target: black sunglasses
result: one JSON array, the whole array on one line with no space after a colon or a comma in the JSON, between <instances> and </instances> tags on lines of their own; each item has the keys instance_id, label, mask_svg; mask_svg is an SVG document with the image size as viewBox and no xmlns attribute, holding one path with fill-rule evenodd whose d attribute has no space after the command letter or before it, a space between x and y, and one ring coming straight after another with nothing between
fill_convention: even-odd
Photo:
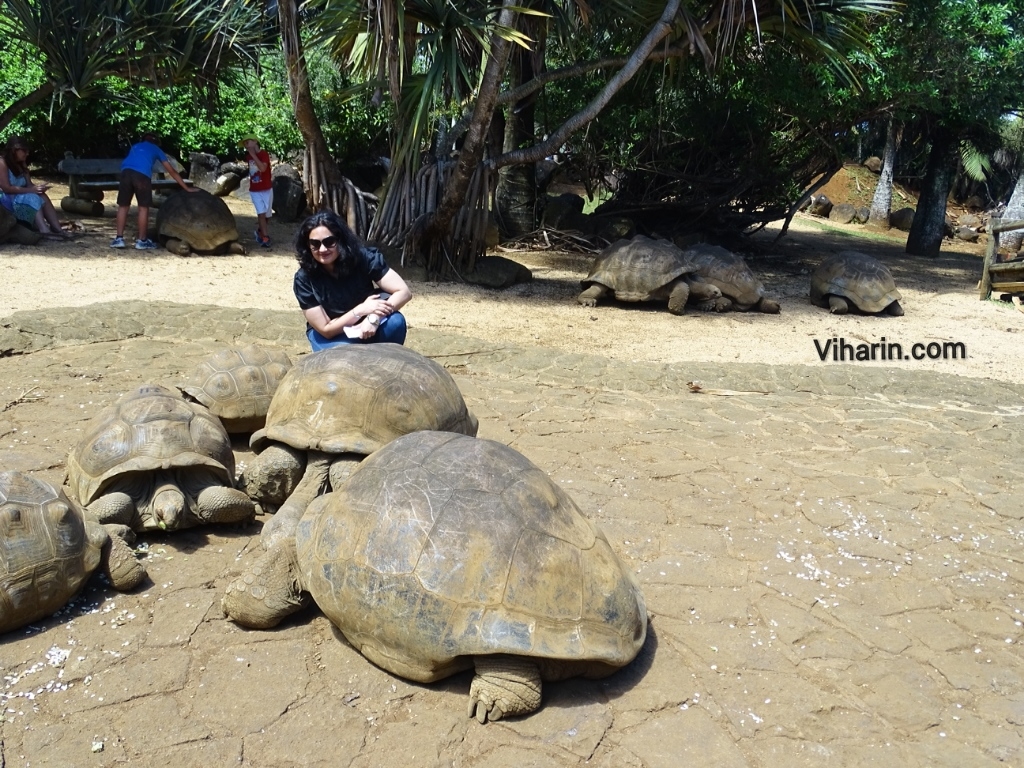
<instances>
[{"instance_id":1,"label":"black sunglasses","mask_svg":"<svg viewBox=\"0 0 1024 768\"><path fill-rule=\"evenodd\" d=\"M322 246L328 249L334 248L338 242L338 237L334 236L330 236L321 240L310 238L308 241L311 251L319 251Z\"/></svg>"}]
</instances>

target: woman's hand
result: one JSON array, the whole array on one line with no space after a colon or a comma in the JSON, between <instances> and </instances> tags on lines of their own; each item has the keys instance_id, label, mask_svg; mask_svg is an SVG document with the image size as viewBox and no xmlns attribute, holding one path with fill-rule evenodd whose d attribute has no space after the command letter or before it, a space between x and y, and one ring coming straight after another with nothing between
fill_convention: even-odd
<instances>
[{"instance_id":1,"label":"woman's hand","mask_svg":"<svg viewBox=\"0 0 1024 768\"><path fill-rule=\"evenodd\" d=\"M387 301L380 298L379 293L369 297L360 304L356 309L356 314L364 316L374 314L381 318L390 316L395 310Z\"/></svg>"}]
</instances>

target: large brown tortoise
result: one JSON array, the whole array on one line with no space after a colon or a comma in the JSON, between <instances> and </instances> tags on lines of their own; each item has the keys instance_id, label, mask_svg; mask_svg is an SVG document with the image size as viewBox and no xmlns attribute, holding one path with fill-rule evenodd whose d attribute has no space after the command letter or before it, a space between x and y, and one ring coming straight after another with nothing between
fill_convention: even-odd
<instances>
[{"instance_id":1,"label":"large brown tortoise","mask_svg":"<svg viewBox=\"0 0 1024 768\"><path fill-rule=\"evenodd\" d=\"M264 428L251 435L250 446L259 453L242 472L242 486L264 511L278 511L264 526L261 540L266 547L274 537L293 528L308 503L330 485L337 486L358 462L393 439L416 430L442 430L476 436L478 419L470 413L453 378L441 365L402 345L381 343L369 345L339 345L301 358L281 380L271 403Z\"/></svg>"},{"instance_id":2,"label":"large brown tortoise","mask_svg":"<svg viewBox=\"0 0 1024 768\"><path fill-rule=\"evenodd\" d=\"M230 347L219 350L200 361L185 384L180 387L186 396L202 404L220 419L228 433L247 433L263 427L272 397L280 381L293 364L283 349L250 344L242 347Z\"/></svg>"},{"instance_id":3,"label":"large brown tortoise","mask_svg":"<svg viewBox=\"0 0 1024 768\"><path fill-rule=\"evenodd\" d=\"M635 659L645 640L648 616L640 589L605 538L558 485L520 453L497 442L444 432L422 431L397 438L364 460L337 490L311 501L292 535L279 538L260 559L229 585L221 606L231 619L246 627L269 628L313 600L355 648L373 663L398 676L427 683L475 667L468 712L482 722L531 712L540 706L542 683L576 676L603 678Z\"/></svg>"},{"instance_id":4,"label":"large brown tortoise","mask_svg":"<svg viewBox=\"0 0 1024 768\"><path fill-rule=\"evenodd\" d=\"M156 226L157 236L169 251L178 255L187 256L194 252L205 254L246 254L246 249L238 240L238 232L234 217L224 200L204 190L187 191L179 190L168 196L159 209Z\"/></svg>"},{"instance_id":5,"label":"large brown tortoise","mask_svg":"<svg viewBox=\"0 0 1024 768\"><path fill-rule=\"evenodd\" d=\"M810 284L810 303L829 309L832 314L845 314L854 309L866 314L885 314L893 316L903 316L904 311L899 302L902 297L889 270L882 263L867 255L856 251L843 251L826 258L812 274Z\"/></svg>"},{"instance_id":6,"label":"large brown tortoise","mask_svg":"<svg viewBox=\"0 0 1024 768\"><path fill-rule=\"evenodd\" d=\"M640 235L630 240L623 239L612 244L599 254L588 276L581 283L584 290L577 296L578 303L592 308L602 298L611 297L622 301L645 302L667 302L669 312L682 315L688 302L695 303L700 309L712 309L716 300L723 295L719 288L705 281L697 272L697 265L688 259L684 251L669 241L653 239Z\"/></svg>"},{"instance_id":7,"label":"large brown tortoise","mask_svg":"<svg viewBox=\"0 0 1024 768\"><path fill-rule=\"evenodd\" d=\"M235 465L230 440L220 421L201 405L188 402L177 392L158 384L147 384L132 390L98 414L87 424L82 438L69 454L67 481L74 497L102 523L120 523L136 531L160 529L170 531L207 523L229 523L250 520L255 516L255 504L241 491L233 488Z\"/></svg>"},{"instance_id":8,"label":"large brown tortoise","mask_svg":"<svg viewBox=\"0 0 1024 768\"><path fill-rule=\"evenodd\" d=\"M147 575L127 543L90 518L58 488L21 472L0 471L0 634L20 627L56 612L74 596L98 567L107 575L113 587L123 591L133 588Z\"/></svg>"},{"instance_id":9,"label":"large brown tortoise","mask_svg":"<svg viewBox=\"0 0 1024 768\"><path fill-rule=\"evenodd\" d=\"M771 314L778 314L781 308L779 303L766 297L763 285L746 263L742 257L722 247L708 244L697 244L685 250L686 258L696 266L697 272L704 280L720 289L722 297L715 302L712 308L716 311L734 310L743 312L754 311Z\"/></svg>"}]
</instances>

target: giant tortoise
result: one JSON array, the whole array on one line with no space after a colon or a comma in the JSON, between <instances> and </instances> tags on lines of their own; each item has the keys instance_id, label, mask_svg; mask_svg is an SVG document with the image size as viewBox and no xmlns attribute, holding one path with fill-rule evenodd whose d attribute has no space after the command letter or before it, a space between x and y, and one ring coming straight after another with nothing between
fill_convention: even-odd
<instances>
[{"instance_id":1,"label":"giant tortoise","mask_svg":"<svg viewBox=\"0 0 1024 768\"><path fill-rule=\"evenodd\" d=\"M381 343L369 345L338 345L301 358L281 380L269 407L265 427L252 434L250 445L258 454L242 472L241 484L265 512L281 507L263 529L262 540L265 547L276 536L293 527L309 502L330 484L337 485L361 459L400 435L419 430L442 430L475 436L479 422L468 410L455 381L441 365L401 345Z\"/></svg>"},{"instance_id":2,"label":"giant tortoise","mask_svg":"<svg viewBox=\"0 0 1024 768\"><path fill-rule=\"evenodd\" d=\"M712 308L717 311L735 310L744 312L753 310L764 313L775 314L779 313L781 308L778 303L766 297L763 285L746 263L742 257L722 247L708 244L697 244L685 250L686 258L697 267L697 272L704 280L720 289L722 297L715 302Z\"/></svg>"},{"instance_id":3,"label":"giant tortoise","mask_svg":"<svg viewBox=\"0 0 1024 768\"><path fill-rule=\"evenodd\" d=\"M43 481L16 471L0 471L0 634L25 625L51 614L63 607L80 589L98 567L107 575L113 587L122 591L134 588L146 576L145 571L126 542L86 516L82 509L60 490Z\"/></svg>"},{"instance_id":4,"label":"giant tortoise","mask_svg":"<svg viewBox=\"0 0 1024 768\"><path fill-rule=\"evenodd\" d=\"M243 347L230 347L219 350L200 361L185 384L180 387L186 396L203 405L220 419L228 433L247 433L263 427L270 402L279 382L293 363L283 349L250 344Z\"/></svg>"},{"instance_id":5,"label":"giant tortoise","mask_svg":"<svg viewBox=\"0 0 1024 768\"><path fill-rule=\"evenodd\" d=\"M170 252L186 257L194 252L204 254L246 254L246 248L239 242L237 228L233 214L223 200L204 190L187 191L180 190L170 195L158 210L156 229L158 238Z\"/></svg>"},{"instance_id":6,"label":"giant tortoise","mask_svg":"<svg viewBox=\"0 0 1024 768\"><path fill-rule=\"evenodd\" d=\"M692 302L702 309L711 309L722 294L719 288L704 281L697 272L697 266L689 260L683 250L667 240L656 240L640 235L630 240L622 239L612 244L599 254L588 276L581 283L584 290L578 295L578 302L584 306L593 307L603 298L610 297L623 301L646 302L667 301L669 312L682 315L688 302Z\"/></svg>"},{"instance_id":7,"label":"giant tortoise","mask_svg":"<svg viewBox=\"0 0 1024 768\"><path fill-rule=\"evenodd\" d=\"M421 431L397 438L364 460L338 489L311 502L291 536L281 538L228 587L221 605L227 616L244 627L267 628L307 604L310 596L353 646L369 660L393 674L419 682L432 682L468 668L475 668L468 711L481 722L532 712L540 706L542 682L577 676L600 678L631 662L646 641L647 613L640 589L600 531L583 514L567 494L527 458L499 442L443 432Z\"/></svg>"},{"instance_id":8,"label":"giant tortoise","mask_svg":"<svg viewBox=\"0 0 1024 768\"><path fill-rule=\"evenodd\" d=\"M121 523L135 530L175 530L200 524L239 522L253 518L256 506L242 491L233 488L235 466L230 440L220 421L201 405L188 402L178 393L158 384L146 384L131 391L95 416L85 428L84 435L68 456L68 484L75 498L103 523Z\"/></svg>"},{"instance_id":9,"label":"giant tortoise","mask_svg":"<svg viewBox=\"0 0 1024 768\"><path fill-rule=\"evenodd\" d=\"M832 314L847 314L852 308L866 314L885 314L902 317L904 311L899 302L902 297L889 271L882 263L867 255L856 251L844 251L828 257L820 264L811 276L810 289L810 303L829 309Z\"/></svg>"}]
</instances>

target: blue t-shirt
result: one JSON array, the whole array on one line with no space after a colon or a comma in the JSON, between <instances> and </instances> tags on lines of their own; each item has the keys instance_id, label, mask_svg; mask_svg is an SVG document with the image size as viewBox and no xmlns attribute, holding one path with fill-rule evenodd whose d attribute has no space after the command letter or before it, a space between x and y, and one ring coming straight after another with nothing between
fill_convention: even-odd
<instances>
[{"instance_id":1,"label":"blue t-shirt","mask_svg":"<svg viewBox=\"0 0 1024 768\"><path fill-rule=\"evenodd\" d=\"M342 278L335 278L322 269L310 271L300 267L295 274L293 284L294 293L301 309L306 310L321 305L330 319L340 317L370 296L381 292L373 283L380 280L390 270L380 250L364 246L356 256L356 261L352 273Z\"/></svg>"},{"instance_id":2,"label":"blue t-shirt","mask_svg":"<svg viewBox=\"0 0 1024 768\"><path fill-rule=\"evenodd\" d=\"M154 164L158 161L167 162L167 157L160 147L148 141L143 141L132 146L127 157L122 161L121 170L131 169L148 176L152 173Z\"/></svg>"}]
</instances>

